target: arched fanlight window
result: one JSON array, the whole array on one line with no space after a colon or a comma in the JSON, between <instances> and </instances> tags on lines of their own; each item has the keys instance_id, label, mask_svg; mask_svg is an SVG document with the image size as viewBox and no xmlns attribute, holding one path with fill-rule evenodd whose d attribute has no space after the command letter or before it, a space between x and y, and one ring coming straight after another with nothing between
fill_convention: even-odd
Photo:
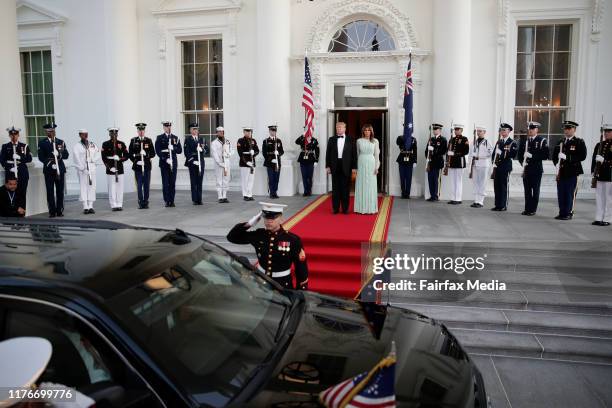
<instances>
[{"instance_id":1,"label":"arched fanlight window","mask_svg":"<svg viewBox=\"0 0 612 408\"><path fill-rule=\"evenodd\" d=\"M379 24L375 22L367 20L356 20L345 25L335 33L330 42L328 48L328 52L354 52L385 51L394 50L395 46L394 42L389 32Z\"/></svg>"}]
</instances>

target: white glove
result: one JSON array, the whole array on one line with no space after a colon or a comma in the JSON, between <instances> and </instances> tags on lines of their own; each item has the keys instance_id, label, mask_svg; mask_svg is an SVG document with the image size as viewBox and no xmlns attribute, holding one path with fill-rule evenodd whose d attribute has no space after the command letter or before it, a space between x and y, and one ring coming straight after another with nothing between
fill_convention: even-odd
<instances>
[{"instance_id":1,"label":"white glove","mask_svg":"<svg viewBox=\"0 0 612 408\"><path fill-rule=\"evenodd\" d=\"M200 162L199 161L195 161L192 163L196 166L199 166Z\"/></svg>"},{"instance_id":2,"label":"white glove","mask_svg":"<svg viewBox=\"0 0 612 408\"><path fill-rule=\"evenodd\" d=\"M565 160L567 156L565 156L567 155L563 153L559 153L559 159L561 159Z\"/></svg>"},{"instance_id":3,"label":"white glove","mask_svg":"<svg viewBox=\"0 0 612 408\"><path fill-rule=\"evenodd\" d=\"M120 160L119 156L115 154L115 155L110 158L113 160L118 160L116 161Z\"/></svg>"},{"instance_id":4,"label":"white glove","mask_svg":"<svg viewBox=\"0 0 612 408\"><path fill-rule=\"evenodd\" d=\"M168 147L169 151L173 151L174 149L173 145L171 144L170 143Z\"/></svg>"},{"instance_id":5,"label":"white glove","mask_svg":"<svg viewBox=\"0 0 612 408\"><path fill-rule=\"evenodd\" d=\"M261 218L262 213L260 212L259 212L248 221L247 224L251 227L255 226L259 221Z\"/></svg>"},{"instance_id":6,"label":"white glove","mask_svg":"<svg viewBox=\"0 0 612 408\"><path fill-rule=\"evenodd\" d=\"M525 158L532 158L532 154L528 152L525 153Z\"/></svg>"},{"instance_id":7,"label":"white glove","mask_svg":"<svg viewBox=\"0 0 612 408\"><path fill-rule=\"evenodd\" d=\"M413 163L413 167L414 169L417 165L417 163Z\"/></svg>"},{"instance_id":8,"label":"white glove","mask_svg":"<svg viewBox=\"0 0 612 408\"><path fill-rule=\"evenodd\" d=\"M108 170L113 173L117 172L117 169L114 167L112 167Z\"/></svg>"},{"instance_id":9,"label":"white glove","mask_svg":"<svg viewBox=\"0 0 612 408\"><path fill-rule=\"evenodd\" d=\"M453 155L454 157L454 152L453 151L449 151L447 152L448 156L452 157Z\"/></svg>"},{"instance_id":10,"label":"white glove","mask_svg":"<svg viewBox=\"0 0 612 408\"><path fill-rule=\"evenodd\" d=\"M54 150L53 149L52 154L57 157L59 155L58 151Z\"/></svg>"},{"instance_id":11,"label":"white glove","mask_svg":"<svg viewBox=\"0 0 612 408\"><path fill-rule=\"evenodd\" d=\"M276 159L272 159L271 162L272 163L276 164L277 162L277 160Z\"/></svg>"},{"instance_id":12,"label":"white glove","mask_svg":"<svg viewBox=\"0 0 612 408\"><path fill-rule=\"evenodd\" d=\"M11 170L13 173L17 174L18 170L16 167L12 167Z\"/></svg>"},{"instance_id":13,"label":"white glove","mask_svg":"<svg viewBox=\"0 0 612 408\"><path fill-rule=\"evenodd\" d=\"M166 159L166 163L169 163L167 164L172 165L172 163L173 163L171 158L167 158L169 159Z\"/></svg>"},{"instance_id":14,"label":"white glove","mask_svg":"<svg viewBox=\"0 0 612 408\"><path fill-rule=\"evenodd\" d=\"M57 168L58 167L54 164L51 166L53 170L56 170Z\"/></svg>"},{"instance_id":15,"label":"white glove","mask_svg":"<svg viewBox=\"0 0 612 408\"><path fill-rule=\"evenodd\" d=\"M199 145L198 144L197 150L198 152L202 152L203 150L201 146Z\"/></svg>"},{"instance_id":16,"label":"white glove","mask_svg":"<svg viewBox=\"0 0 612 408\"><path fill-rule=\"evenodd\" d=\"M274 152L274 155L278 155L279 153L276 149Z\"/></svg>"},{"instance_id":17,"label":"white glove","mask_svg":"<svg viewBox=\"0 0 612 408\"><path fill-rule=\"evenodd\" d=\"M317 167L318 166L318 162L314 162L314 166Z\"/></svg>"},{"instance_id":18,"label":"white glove","mask_svg":"<svg viewBox=\"0 0 612 408\"><path fill-rule=\"evenodd\" d=\"M246 163L247 166L252 167L253 165L254 164L250 161Z\"/></svg>"},{"instance_id":19,"label":"white glove","mask_svg":"<svg viewBox=\"0 0 612 408\"><path fill-rule=\"evenodd\" d=\"M251 149L249 152L250 155L253 155L254 154L254 150Z\"/></svg>"},{"instance_id":20,"label":"white glove","mask_svg":"<svg viewBox=\"0 0 612 408\"><path fill-rule=\"evenodd\" d=\"M502 151L498 148L495 149L495 154L497 155L501 155L502 153Z\"/></svg>"},{"instance_id":21,"label":"white glove","mask_svg":"<svg viewBox=\"0 0 612 408\"><path fill-rule=\"evenodd\" d=\"M21 159L21 156L17 154L13 154L13 159L17 160Z\"/></svg>"},{"instance_id":22,"label":"white glove","mask_svg":"<svg viewBox=\"0 0 612 408\"><path fill-rule=\"evenodd\" d=\"M600 155L596 155L596 162L603 163L604 161L604 157Z\"/></svg>"},{"instance_id":23,"label":"white glove","mask_svg":"<svg viewBox=\"0 0 612 408\"><path fill-rule=\"evenodd\" d=\"M434 147L432 146L428 146L427 150L429 151L433 151L434 149Z\"/></svg>"},{"instance_id":24,"label":"white glove","mask_svg":"<svg viewBox=\"0 0 612 408\"><path fill-rule=\"evenodd\" d=\"M139 162L138 160L136 164L139 166L141 166L145 163L143 161L139 160Z\"/></svg>"}]
</instances>

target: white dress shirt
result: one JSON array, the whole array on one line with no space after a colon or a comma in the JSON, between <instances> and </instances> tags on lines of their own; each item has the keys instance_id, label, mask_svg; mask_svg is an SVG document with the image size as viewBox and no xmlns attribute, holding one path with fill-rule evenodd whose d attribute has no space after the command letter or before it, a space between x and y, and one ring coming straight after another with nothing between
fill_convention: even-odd
<instances>
[{"instance_id":1,"label":"white dress shirt","mask_svg":"<svg viewBox=\"0 0 612 408\"><path fill-rule=\"evenodd\" d=\"M342 156L346 138L346 135L338 135L337 142L338 158L342 160Z\"/></svg>"}]
</instances>

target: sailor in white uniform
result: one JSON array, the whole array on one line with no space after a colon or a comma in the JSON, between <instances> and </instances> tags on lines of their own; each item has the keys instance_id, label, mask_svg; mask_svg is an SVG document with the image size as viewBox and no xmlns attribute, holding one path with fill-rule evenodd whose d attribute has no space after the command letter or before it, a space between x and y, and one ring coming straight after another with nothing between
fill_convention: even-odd
<instances>
[{"instance_id":1,"label":"sailor in white uniform","mask_svg":"<svg viewBox=\"0 0 612 408\"><path fill-rule=\"evenodd\" d=\"M78 174L80 189L80 200L83 205L83 214L94 214L93 205L96 199L96 163L100 161L101 157L100 150L96 144L88 140L88 131L84 129L78 130L80 142L74 145L73 150L74 163Z\"/></svg>"},{"instance_id":2,"label":"sailor in white uniform","mask_svg":"<svg viewBox=\"0 0 612 408\"><path fill-rule=\"evenodd\" d=\"M477 138L474 145L471 149L471 154L472 177L474 188L474 202L470 207L477 208L482 208L484 203L484 199L486 195L486 185L488 177L488 169L494 147L488 140L486 137L486 127L482 126L476 126L476 130Z\"/></svg>"},{"instance_id":3,"label":"sailor in white uniform","mask_svg":"<svg viewBox=\"0 0 612 408\"><path fill-rule=\"evenodd\" d=\"M214 161L216 184L218 195L218 203L228 203L227 195L227 191L229 187L230 177L230 158L233 153L232 147L229 141L225 137L223 127L216 127L217 137L211 144L211 155Z\"/></svg>"}]
</instances>

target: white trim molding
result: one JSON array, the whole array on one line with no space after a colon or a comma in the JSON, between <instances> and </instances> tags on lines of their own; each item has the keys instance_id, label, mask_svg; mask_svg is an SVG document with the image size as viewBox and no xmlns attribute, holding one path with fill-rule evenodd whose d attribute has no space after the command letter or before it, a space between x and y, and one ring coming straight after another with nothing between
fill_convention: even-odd
<instances>
[{"instance_id":1,"label":"white trim molding","mask_svg":"<svg viewBox=\"0 0 612 408\"><path fill-rule=\"evenodd\" d=\"M591 40L594 42L600 42L602 23L605 12L606 0L593 0L593 4L591 26Z\"/></svg>"},{"instance_id":2,"label":"white trim molding","mask_svg":"<svg viewBox=\"0 0 612 408\"><path fill-rule=\"evenodd\" d=\"M238 11L242 8L242 0L195 0L189 1L163 0L152 13L154 15L158 17L163 16L179 15L183 14L185 15L204 14L213 12Z\"/></svg>"}]
</instances>

